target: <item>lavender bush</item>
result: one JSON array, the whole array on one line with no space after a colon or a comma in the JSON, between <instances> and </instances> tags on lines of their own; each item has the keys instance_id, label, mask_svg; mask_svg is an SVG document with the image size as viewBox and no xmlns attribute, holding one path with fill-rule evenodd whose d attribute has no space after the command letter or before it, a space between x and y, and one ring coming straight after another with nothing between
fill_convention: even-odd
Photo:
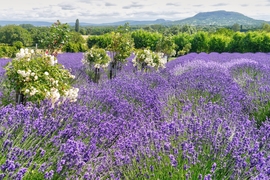
<instances>
[{"instance_id":1,"label":"lavender bush","mask_svg":"<svg viewBox=\"0 0 270 180\"><path fill-rule=\"evenodd\" d=\"M0 106L0 148L1 152L0 161L0 179L173 179L270 179L270 124L268 119L269 89L270 82L269 77L270 54L264 53L220 53L201 54L192 53L178 58L167 63L165 69L146 73L136 71L132 64L133 55L128 58L128 62L114 79L109 80L105 75L98 85L89 80L84 72L81 61L83 53L66 53L58 55L58 61L76 75L75 86L80 88L77 102L60 104L53 109L48 101L43 101L40 106L33 104Z\"/></svg>"}]
</instances>

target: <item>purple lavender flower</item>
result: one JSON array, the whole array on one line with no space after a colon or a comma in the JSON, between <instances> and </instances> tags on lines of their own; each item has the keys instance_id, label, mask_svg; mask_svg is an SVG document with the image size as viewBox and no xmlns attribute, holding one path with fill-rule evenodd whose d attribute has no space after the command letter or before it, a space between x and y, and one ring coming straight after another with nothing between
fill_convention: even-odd
<instances>
[{"instance_id":1,"label":"purple lavender flower","mask_svg":"<svg viewBox=\"0 0 270 180\"><path fill-rule=\"evenodd\" d=\"M215 163L213 163L211 171L212 173L215 172L217 164Z\"/></svg>"},{"instance_id":2,"label":"purple lavender flower","mask_svg":"<svg viewBox=\"0 0 270 180\"><path fill-rule=\"evenodd\" d=\"M177 167L177 163L178 164L174 156L175 155L170 154L169 156L171 164L173 167Z\"/></svg>"},{"instance_id":3,"label":"purple lavender flower","mask_svg":"<svg viewBox=\"0 0 270 180\"><path fill-rule=\"evenodd\" d=\"M52 179L54 174L54 172L55 171L51 170L50 171L45 173L44 178L47 179Z\"/></svg>"}]
</instances>

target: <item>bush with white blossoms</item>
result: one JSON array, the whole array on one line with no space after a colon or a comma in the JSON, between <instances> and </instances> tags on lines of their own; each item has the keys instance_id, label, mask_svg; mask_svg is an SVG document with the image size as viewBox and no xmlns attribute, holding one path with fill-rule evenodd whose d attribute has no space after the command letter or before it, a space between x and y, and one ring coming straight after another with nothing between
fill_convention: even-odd
<instances>
[{"instance_id":1,"label":"bush with white blossoms","mask_svg":"<svg viewBox=\"0 0 270 180\"><path fill-rule=\"evenodd\" d=\"M111 61L111 59L105 50L101 48L92 47L91 49L90 49L86 52L83 55L82 63L84 64L86 71L86 72L91 80L92 79L94 82L98 83L100 76L100 71L99 73L100 68L106 69L109 65Z\"/></svg>"},{"instance_id":2,"label":"bush with white blossoms","mask_svg":"<svg viewBox=\"0 0 270 180\"><path fill-rule=\"evenodd\" d=\"M108 67L109 64L111 60L109 56L105 50L101 48L97 48L93 47L83 54L83 56L82 63L86 66L90 68L94 67L95 68L100 68L100 67L104 68Z\"/></svg>"},{"instance_id":3,"label":"bush with white blossoms","mask_svg":"<svg viewBox=\"0 0 270 180\"><path fill-rule=\"evenodd\" d=\"M165 68L166 59L163 58L164 53L160 53L154 52L148 49L138 49L135 54L135 56L133 60L132 59L133 65L134 66L135 66L141 70L146 70L148 66L149 67L152 67L156 69L161 68Z\"/></svg>"},{"instance_id":4,"label":"bush with white blossoms","mask_svg":"<svg viewBox=\"0 0 270 180\"><path fill-rule=\"evenodd\" d=\"M71 86L71 82L76 77L73 75L66 69L60 64L58 64L57 60L54 56L45 54L38 54L34 52L34 50L29 51L26 47L26 49L21 49L19 53L17 53L15 58L5 66L6 74L6 85L17 93L22 95L30 102L38 103L44 99L48 99L52 101L52 106L63 97L63 100L69 99L72 102L76 101L78 94L79 89Z\"/></svg>"}]
</instances>

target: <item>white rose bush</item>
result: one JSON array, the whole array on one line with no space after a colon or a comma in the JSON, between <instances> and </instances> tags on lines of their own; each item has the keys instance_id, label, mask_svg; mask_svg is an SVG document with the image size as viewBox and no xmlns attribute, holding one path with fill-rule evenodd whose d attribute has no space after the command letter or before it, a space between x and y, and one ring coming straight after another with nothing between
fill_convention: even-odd
<instances>
[{"instance_id":1,"label":"white rose bush","mask_svg":"<svg viewBox=\"0 0 270 180\"><path fill-rule=\"evenodd\" d=\"M57 59L53 55L41 54L34 53L34 51L28 52L28 49L21 49L19 53L17 53L15 58L5 66L6 74L6 82L11 89L15 90L17 97L16 101L19 102L25 101L38 102L38 103L42 100L47 99L51 100L53 106L62 96L64 100L68 99L73 102L75 101L78 94L78 89L71 86L71 82L75 77L66 69L62 65L57 63ZM22 99L18 99L18 95L24 98Z\"/></svg>"},{"instance_id":2,"label":"white rose bush","mask_svg":"<svg viewBox=\"0 0 270 180\"><path fill-rule=\"evenodd\" d=\"M106 69L111 61L111 59L107 53L104 49L100 48L93 47L83 54L83 57L82 62L85 68L88 75L94 82L98 83L100 78L100 68Z\"/></svg>"},{"instance_id":3,"label":"white rose bush","mask_svg":"<svg viewBox=\"0 0 270 180\"><path fill-rule=\"evenodd\" d=\"M160 68L165 68L166 61L167 60L163 58L163 53L154 52L148 49L138 49L135 54L135 56L132 61L133 65L133 66L137 67L137 69L142 71L146 71L151 67L156 69L156 70Z\"/></svg>"},{"instance_id":4,"label":"white rose bush","mask_svg":"<svg viewBox=\"0 0 270 180\"><path fill-rule=\"evenodd\" d=\"M56 56L61 49L62 45L68 41L68 33L69 31L66 24L61 24L58 20L50 29L50 35L46 37L45 41L44 41L47 48L43 51L46 52L37 53L32 48L29 52L28 48L22 49L17 53L15 58L11 61L4 67L6 71L5 73L6 77L5 84L11 91L15 91L16 95L15 103L21 103L25 104L26 101L40 104L41 101L46 99L51 101L53 107L55 107L55 103L57 102L69 100L71 102L75 102L78 95L79 89L72 87L72 83L75 76L70 73L68 69L65 69L63 65L59 64Z\"/></svg>"}]
</instances>

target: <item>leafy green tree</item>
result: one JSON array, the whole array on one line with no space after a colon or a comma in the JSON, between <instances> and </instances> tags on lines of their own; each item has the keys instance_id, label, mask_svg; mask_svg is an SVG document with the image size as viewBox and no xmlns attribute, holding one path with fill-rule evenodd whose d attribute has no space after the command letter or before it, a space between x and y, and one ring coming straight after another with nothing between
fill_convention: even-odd
<instances>
[{"instance_id":1,"label":"leafy green tree","mask_svg":"<svg viewBox=\"0 0 270 180\"><path fill-rule=\"evenodd\" d=\"M176 48L176 52L185 51L184 53L184 54L188 52L191 49L191 37L192 39L191 35L185 32L183 33L178 33L177 35L173 36L174 43L177 45ZM179 54L179 53L177 54L182 55L183 55L183 52ZM190 45L186 45L189 44L190 44ZM189 46L190 48L188 48ZM185 50L184 49L185 47Z\"/></svg>"},{"instance_id":2,"label":"leafy green tree","mask_svg":"<svg viewBox=\"0 0 270 180\"><path fill-rule=\"evenodd\" d=\"M95 46L101 48L106 49L112 42L112 37L111 33L106 33L108 34L100 35L92 35L87 38L87 44L88 48L91 48Z\"/></svg>"},{"instance_id":3,"label":"leafy green tree","mask_svg":"<svg viewBox=\"0 0 270 180\"><path fill-rule=\"evenodd\" d=\"M31 36L33 40L33 42L32 46L33 46L37 45L39 49L42 48L44 48L44 45L40 43L42 40L43 39L47 36L49 36L49 27L37 27L30 30L30 32Z\"/></svg>"},{"instance_id":4,"label":"leafy green tree","mask_svg":"<svg viewBox=\"0 0 270 180\"><path fill-rule=\"evenodd\" d=\"M158 52L162 52L167 59L167 63L169 59L169 58L176 55L176 44L175 44L173 39L171 35L166 35L168 36L163 35L161 39L157 42L156 51Z\"/></svg>"},{"instance_id":5,"label":"leafy green tree","mask_svg":"<svg viewBox=\"0 0 270 180\"><path fill-rule=\"evenodd\" d=\"M80 33L76 32L70 32L70 41L64 45L62 50L66 52L84 52L88 49L87 48L85 44L85 40Z\"/></svg>"},{"instance_id":6,"label":"leafy green tree","mask_svg":"<svg viewBox=\"0 0 270 180\"><path fill-rule=\"evenodd\" d=\"M192 37L193 37L191 41L192 46L191 49L192 52L198 52L196 53L202 52L206 52L207 54L208 50L208 40L209 42L208 34L207 32L199 31L199 32L193 35Z\"/></svg>"},{"instance_id":7,"label":"leafy green tree","mask_svg":"<svg viewBox=\"0 0 270 180\"><path fill-rule=\"evenodd\" d=\"M163 34L170 34L177 35L180 31L181 33L181 28L178 24L178 26L173 26L169 27L165 33Z\"/></svg>"},{"instance_id":8,"label":"leafy green tree","mask_svg":"<svg viewBox=\"0 0 270 180\"><path fill-rule=\"evenodd\" d=\"M76 32L70 32L70 41L74 43L85 43L86 41L85 40L80 33Z\"/></svg>"},{"instance_id":9,"label":"leafy green tree","mask_svg":"<svg viewBox=\"0 0 270 180\"><path fill-rule=\"evenodd\" d=\"M262 52L270 52L270 33L263 33L262 36L263 34L263 39L261 43L262 49L261 48Z\"/></svg>"},{"instance_id":10,"label":"leafy green tree","mask_svg":"<svg viewBox=\"0 0 270 180\"><path fill-rule=\"evenodd\" d=\"M184 48L176 53L181 56L186 54L190 51L191 47L191 43L188 43L183 47Z\"/></svg>"},{"instance_id":11,"label":"leafy green tree","mask_svg":"<svg viewBox=\"0 0 270 180\"><path fill-rule=\"evenodd\" d=\"M6 25L0 29L0 42L3 43L10 45L11 45L16 41L21 41L25 47L26 46L32 45L32 38L30 33L25 29L20 26L14 25Z\"/></svg>"},{"instance_id":12,"label":"leafy green tree","mask_svg":"<svg viewBox=\"0 0 270 180\"><path fill-rule=\"evenodd\" d=\"M118 29L116 28L118 27L110 26L97 26L93 27L93 26L91 27L86 27L86 34L89 35L102 35L108 33L110 33Z\"/></svg>"},{"instance_id":13,"label":"leafy green tree","mask_svg":"<svg viewBox=\"0 0 270 180\"><path fill-rule=\"evenodd\" d=\"M87 35L87 32L85 28L80 28L79 31L79 33L83 35Z\"/></svg>"},{"instance_id":14,"label":"leafy green tree","mask_svg":"<svg viewBox=\"0 0 270 180\"><path fill-rule=\"evenodd\" d=\"M133 38L134 42L134 47L137 49L143 49L148 48L153 51L155 52L158 41L162 38L162 34L155 32L149 32L145 30L141 29L139 30L135 30L137 31L132 32L131 37Z\"/></svg>"},{"instance_id":15,"label":"leafy green tree","mask_svg":"<svg viewBox=\"0 0 270 180\"><path fill-rule=\"evenodd\" d=\"M232 26L232 30L236 32L236 31L240 31L241 28L239 24L237 23L236 23Z\"/></svg>"},{"instance_id":16,"label":"leafy green tree","mask_svg":"<svg viewBox=\"0 0 270 180\"><path fill-rule=\"evenodd\" d=\"M43 39L41 39L41 44L44 45L42 46L47 48L48 54L52 55L57 56L57 54L62 48L70 39L70 31L68 23L62 24L58 19L57 22L53 24L52 25L49 29L47 36L43 37Z\"/></svg>"},{"instance_id":17,"label":"leafy green tree","mask_svg":"<svg viewBox=\"0 0 270 180\"><path fill-rule=\"evenodd\" d=\"M227 51L227 47L229 43L230 38L223 35L212 35L209 39L209 52L219 52L217 53L225 52Z\"/></svg>"},{"instance_id":18,"label":"leafy green tree","mask_svg":"<svg viewBox=\"0 0 270 180\"><path fill-rule=\"evenodd\" d=\"M22 24L18 25L25 29L29 31L37 27L33 26L35 25L29 24Z\"/></svg>"},{"instance_id":19,"label":"leafy green tree","mask_svg":"<svg viewBox=\"0 0 270 180\"><path fill-rule=\"evenodd\" d=\"M243 45L243 40L245 36L245 33L241 32L236 32L232 37L232 39L228 45L228 51L231 52L242 52L240 53L244 52Z\"/></svg>"},{"instance_id":20,"label":"leafy green tree","mask_svg":"<svg viewBox=\"0 0 270 180\"><path fill-rule=\"evenodd\" d=\"M5 57L11 58L15 57L15 56L17 52L17 50L15 46L11 46L3 44L2 46L0 43L0 58Z\"/></svg>"},{"instance_id":21,"label":"leafy green tree","mask_svg":"<svg viewBox=\"0 0 270 180\"><path fill-rule=\"evenodd\" d=\"M150 26L155 32L163 33L166 29L167 28L163 25L159 24L154 24Z\"/></svg>"},{"instance_id":22,"label":"leafy green tree","mask_svg":"<svg viewBox=\"0 0 270 180\"><path fill-rule=\"evenodd\" d=\"M263 23L262 30L268 32L270 32L270 24L268 23Z\"/></svg>"},{"instance_id":23,"label":"leafy green tree","mask_svg":"<svg viewBox=\"0 0 270 180\"><path fill-rule=\"evenodd\" d=\"M222 27L222 28L217 29L214 34L227 36L228 37L232 37L233 36L235 32L233 30L226 28Z\"/></svg>"},{"instance_id":24,"label":"leafy green tree","mask_svg":"<svg viewBox=\"0 0 270 180\"><path fill-rule=\"evenodd\" d=\"M252 31L245 33L245 36L242 40L243 53L244 52L260 52L260 45L263 39L263 37L259 34L261 33L255 32L250 32Z\"/></svg>"},{"instance_id":25,"label":"leafy green tree","mask_svg":"<svg viewBox=\"0 0 270 180\"><path fill-rule=\"evenodd\" d=\"M183 33L185 32L191 35L192 34L196 33L197 31L195 27L193 26L187 25L185 25L181 27L180 32L184 32Z\"/></svg>"},{"instance_id":26,"label":"leafy green tree","mask_svg":"<svg viewBox=\"0 0 270 180\"><path fill-rule=\"evenodd\" d=\"M125 24L124 26L119 26L117 31L111 33L112 41L108 48L111 51L112 55L112 60L110 64L110 73L109 78L111 79L117 76L116 75L117 70L121 70L122 66L123 63L126 62L126 58L128 58L131 54L134 48L134 41L129 30L130 30L129 24Z\"/></svg>"},{"instance_id":27,"label":"leafy green tree","mask_svg":"<svg viewBox=\"0 0 270 180\"><path fill-rule=\"evenodd\" d=\"M79 32L79 28L80 30L79 25L79 19L76 19L75 27L75 31L78 32Z\"/></svg>"},{"instance_id":28,"label":"leafy green tree","mask_svg":"<svg viewBox=\"0 0 270 180\"><path fill-rule=\"evenodd\" d=\"M23 43L20 41L15 41L14 43L13 41L13 45L17 50L21 50L19 49L23 48Z\"/></svg>"}]
</instances>

